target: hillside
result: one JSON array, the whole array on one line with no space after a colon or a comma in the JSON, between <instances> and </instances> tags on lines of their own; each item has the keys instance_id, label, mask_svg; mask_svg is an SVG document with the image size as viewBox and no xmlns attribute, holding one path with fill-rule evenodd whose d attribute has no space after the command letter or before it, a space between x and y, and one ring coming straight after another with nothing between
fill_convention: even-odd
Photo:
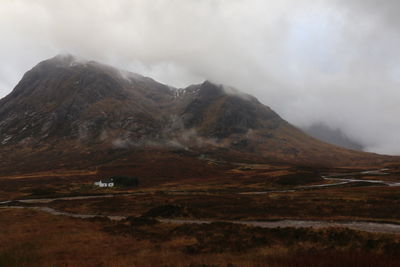
<instances>
[{"instance_id":1,"label":"hillside","mask_svg":"<svg viewBox=\"0 0 400 267\"><path fill-rule=\"evenodd\" d=\"M129 159L135 165L135 155L140 155L141 151L148 153L176 154L197 161L199 157L204 155L230 161L250 161L259 162L272 161L331 166L378 164L390 161L396 158L349 150L324 143L307 135L284 120L272 110L253 97L228 87L209 82L178 89L159 83L150 78L120 70L96 62L79 60L70 55L60 55L40 63L25 74L12 92L0 101L0 153L2 160L0 168L4 173L10 173L65 168L75 169L102 166Z\"/></svg>"}]
</instances>

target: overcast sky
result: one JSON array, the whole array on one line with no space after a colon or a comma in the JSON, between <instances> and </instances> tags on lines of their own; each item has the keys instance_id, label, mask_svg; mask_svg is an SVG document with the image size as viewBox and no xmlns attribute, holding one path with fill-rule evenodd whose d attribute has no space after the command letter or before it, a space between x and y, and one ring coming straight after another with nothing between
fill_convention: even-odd
<instances>
[{"instance_id":1,"label":"overcast sky","mask_svg":"<svg viewBox=\"0 0 400 267\"><path fill-rule=\"evenodd\" d=\"M340 128L347 135L365 145L368 151L400 155L400 1L396 0L253 0L78 0L0 0L0 98L10 92L25 72L44 59L67 52L87 59L91 59L150 76L162 82L179 87L201 82L205 79L233 86L245 92L255 95L263 103L270 106L288 121L298 126L305 127L317 122L324 122L333 128Z\"/></svg>"}]
</instances>

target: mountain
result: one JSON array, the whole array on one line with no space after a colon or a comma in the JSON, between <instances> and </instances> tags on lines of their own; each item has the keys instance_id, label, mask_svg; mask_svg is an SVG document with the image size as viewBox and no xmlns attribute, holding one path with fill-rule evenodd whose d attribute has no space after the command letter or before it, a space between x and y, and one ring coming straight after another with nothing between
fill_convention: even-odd
<instances>
[{"instance_id":1,"label":"mountain","mask_svg":"<svg viewBox=\"0 0 400 267\"><path fill-rule=\"evenodd\" d=\"M302 128L306 133L313 137L325 142L338 146L350 149L361 151L363 150L363 145L351 139L340 130L339 128L333 129L325 124L321 123L315 123L308 127Z\"/></svg>"},{"instance_id":2,"label":"mountain","mask_svg":"<svg viewBox=\"0 0 400 267\"><path fill-rule=\"evenodd\" d=\"M278 161L300 164L333 165L348 165L383 162L392 158L374 154L358 152L341 148L321 142L307 135L284 120L272 110L253 97L226 86L214 84L208 81L182 89L177 89L160 83L150 78L117 69L97 62L80 60L70 55L60 55L48 60L43 61L26 73L11 93L0 101L0 154L3 160L0 164L0 170L5 173L66 168L87 168L93 166L103 166L113 162L128 161L135 165L141 160L143 155L148 155L147 160L158 155L198 158L205 155L235 161L242 161L246 160L255 162Z\"/></svg>"}]
</instances>

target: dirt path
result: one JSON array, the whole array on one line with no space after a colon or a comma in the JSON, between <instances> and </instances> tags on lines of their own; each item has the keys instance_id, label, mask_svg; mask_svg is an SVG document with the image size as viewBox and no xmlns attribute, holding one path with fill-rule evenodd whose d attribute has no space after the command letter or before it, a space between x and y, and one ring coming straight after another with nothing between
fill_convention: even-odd
<instances>
[{"instance_id":1,"label":"dirt path","mask_svg":"<svg viewBox=\"0 0 400 267\"><path fill-rule=\"evenodd\" d=\"M289 227L293 227L297 228L302 227L323 228L328 227L342 227L370 232L378 232L396 234L400 234L400 224L395 224L359 221L350 221L346 222L340 221L317 221L295 220L261 221L234 221L230 220L225 222L233 223L266 228ZM342 174L323 176L324 180L336 181L336 183L312 185L299 187L288 190L266 191L242 192L237 194L265 194L279 192L292 192L307 189L341 185L360 181L380 184L384 184L390 186L400 186L400 183L396 183L378 180L366 180L349 178L345 178L345 176L364 174L380 174L384 175L383 170L373 170L363 172ZM0 208L29 209L37 210L49 213L54 215L58 215L84 219L98 217L108 218L112 220L123 220L127 216L114 216L87 214L77 214L55 210L49 207L36 207L14 206L6 206L13 201L2 201L0 204L5 205ZM40 204L47 203L58 200L79 200L99 198L108 198L120 196L151 194L153 192L137 192L135 193L98 195L69 197L34 199L15 200L21 203L33 204L36 203ZM191 224L212 223L212 220L192 220L170 219L160 219L161 222L179 224ZM180 194L193 194L197 192L191 192L179 191ZM166 191L166 193L174 194L174 191Z\"/></svg>"},{"instance_id":2,"label":"dirt path","mask_svg":"<svg viewBox=\"0 0 400 267\"><path fill-rule=\"evenodd\" d=\"M102 218L108 218L111 220L119 221L128 218L125 216L115 216L101 215L81 214L77 214L68 212L58 211L52 208L48 207L42 207L22 206L2 206L0 208L5 209L27 209L41 211L54 215L61 216L66 216L68 217L86 219L99 217Z\"/></svg>"},{"instance_id":3,"label":"dirt path","mask_svg":"<svg viewBox=\"0 0 400 267\"><path fill-rule=\"evenodd\" d=\"M286 190L264 191L256 191L242 192L238 194L251 195L255 195L273 193L278 193L293 192L308 189L318 188L331 187L348 184L360 182L375 184L378 186L387 186L398 187L400 186L400 182L392 182L381 180L356 179L352 178L346 178L346 176L353 176L369 174L378 175L386 175L385 171L390 169L380 169L378 170L373 170L357 172L349 173L332 174L324 176L320 176L326 181L331 182L333 181L333 183L316 184L316 185L301 186Z\"/></svg>"},{"instance_id":4,"label":"dirt path","mask_svg":"<svg viewBox=\"0 0 400 267\"><path fill-rule=\"evenodd\" d=\"M386 175L383 171L389 169L384 169L380 170L374 170L351 173L339 174L334 174L321 177L327 181L334 181L334 183L328 183L305 186L301 186L290 189L282 190L259 191L255 191L239 192L236 194L249 195L259 195L273 193L283 193L294 192L308 189L329 187L359 182L363 182L370 183L378 185L395 186L400 186L400 182L391 182L380 180L355 179L353 178L344 178L347 176L366 174ZM86 196L80 196L64 197L52 198L30 199L25 199L13 200L23 203L49 203L53 201L60 200L79 200L101 198L109 198L119 196L140 195L151 194L155 192L147 191L149 192L138 192L119 194L90 195ZM164 191L164 193L175 195L189 195L204 194L204 192L200 192L179 190L179 191L174 190ZM7 204L11 202L10 200L6 201L0 202L0 204Z\"/></svg>"},{"instance_id":5,"label":"dirt path","mask_svg":"<svg viewBox=\"0 0 400 267\"><path fill-rule=\"evenodd\" d=\"M35 178L54 177L82 176L95 175L97 174L97 171L67 171L63 172L59 171L61 172L41 172L28 174L22 175L14 175L4 176L0 177L0 179L16 179Z\"/></svg>"}]
</instances>

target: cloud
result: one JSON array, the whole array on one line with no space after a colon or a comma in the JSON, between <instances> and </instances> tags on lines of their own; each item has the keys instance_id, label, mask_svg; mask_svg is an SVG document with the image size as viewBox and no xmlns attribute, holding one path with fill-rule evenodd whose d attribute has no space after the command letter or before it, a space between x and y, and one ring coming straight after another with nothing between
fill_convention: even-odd
<instances>
[{"instance_id":1,"label":"cloud","mask_svg":"<svg viewBox=\"0 0 400 267\"><path fill-rule=\"evenodd\" d=\"M173 86L181 87L207 79L234 87L259 98L261 102L270 106L287 120L299 126L308 126L314 123L325 122L333 128L340 128L345 134L363 144L368 150L383 153L400 154L400 123L397 117L400 112L400 54L398 50L400 43L398 10L400 6L399 1L356 0L352 1L336 0L325 1L309 0L287 1L235 0L119 0L115 1L97 0L68 1L64 0L2 0L0 11L0 32L3 38L0 47L0 97L11 91L24 72L42 60L63 52L68 52L87 59L92 59L146 75Z\"/></svg>"}]
</instances>

